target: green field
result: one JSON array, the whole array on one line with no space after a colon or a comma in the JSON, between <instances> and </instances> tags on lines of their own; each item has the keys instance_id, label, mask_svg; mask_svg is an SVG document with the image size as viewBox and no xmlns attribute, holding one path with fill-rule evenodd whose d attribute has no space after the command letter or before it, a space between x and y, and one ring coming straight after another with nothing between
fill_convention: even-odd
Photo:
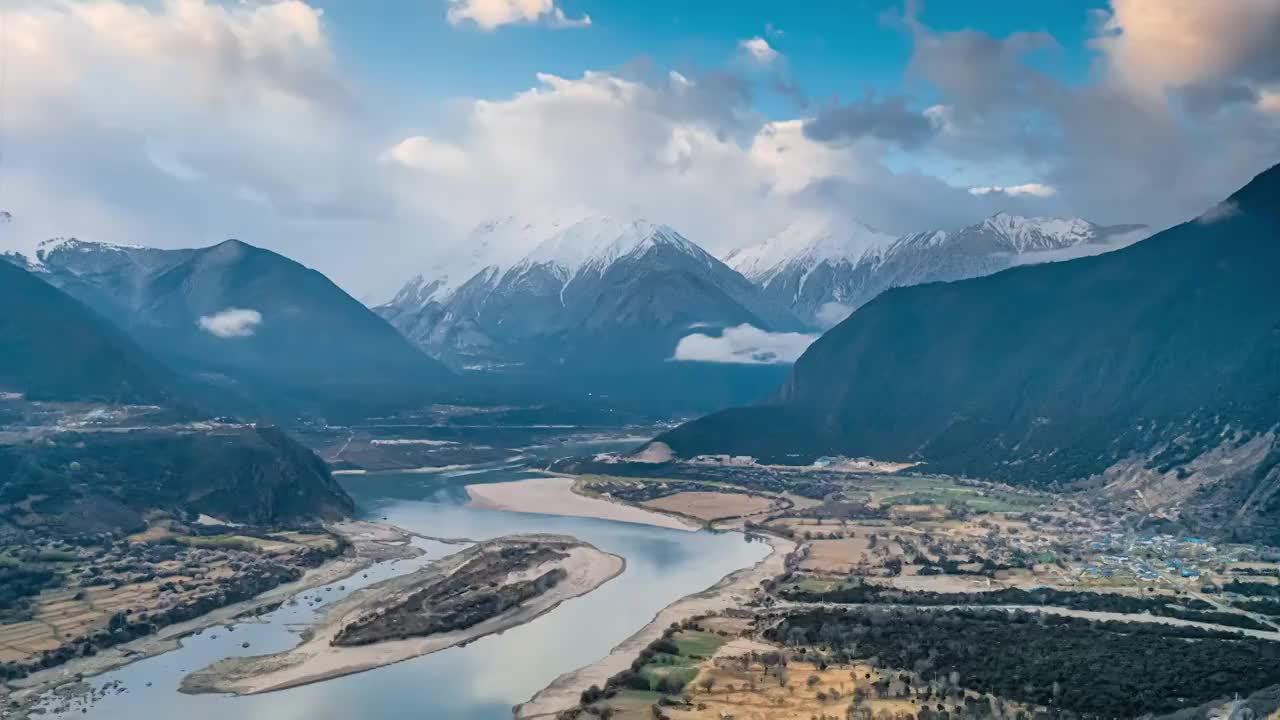
<instances>
[{"instance_id":1,"label":"green field","mask_svg":"<svg viewBox=\"0 0 1280 720\"><path fill-rule=\"evenodd\" d=\"M1040 504L1035 499L1011 493L991 492L981 494L976 490L958 487L935 487L916 490L883 498L880 502L884 506L901 505L945 505L955 502L965 504L972 511L981 513L990 512L1015 512L1036 510Z\"/></svg>"},{"instance_id":2,"label":"green field","mask_svg":"<svg viewBox=\"0 0 1280 720\"><path fill-rule=\"evenodd\" d=\"M670 637L677 653L661 652L654 655L650 661L640 668L639 674L649 681L650 688L656 691L677 692L694 679L698 674L697 666L701 661L711 656L726 642L726 638L713 633L697 630L683 630Z\"/></svg>"}]
</instances>

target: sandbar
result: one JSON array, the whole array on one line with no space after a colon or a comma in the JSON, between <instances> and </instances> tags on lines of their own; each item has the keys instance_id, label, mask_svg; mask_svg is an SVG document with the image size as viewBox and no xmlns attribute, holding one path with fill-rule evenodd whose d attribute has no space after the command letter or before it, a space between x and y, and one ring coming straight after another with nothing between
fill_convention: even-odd
<instances>
[{"instance_id":1,"label":"sandbar","mask_svg":"<svg viewBox=\"0 0 1280 720\"><path fill-rule=\"evenodd\" d=\"M648 525L695 532L701 527L690 520L621 503L582 495L573 491L575 478L563 476L553 476L509 482L467 485L466 489L473 507L503 511L592 518Z\"/></svg>"}]
</instances>

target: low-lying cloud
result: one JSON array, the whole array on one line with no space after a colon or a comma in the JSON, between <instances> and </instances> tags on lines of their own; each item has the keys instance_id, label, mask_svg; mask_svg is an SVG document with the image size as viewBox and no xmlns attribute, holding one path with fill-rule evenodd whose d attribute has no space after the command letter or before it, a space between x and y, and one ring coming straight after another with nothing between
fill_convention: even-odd
<instances>
[{"instance_id":1,"label":"low-lying cloud","mask_svg":"<svg viewBox=\"0 0 1280 720\"><path fill-rule=\"evenodd\" d=\"M1212 224L1230 218L1240 213L1239 208L1233 201L1223 201L1207 211L1197 218L1197 222L1204 225Z\"/></svg>"},{"instance_id":2,"label":"low-lying cloud","mask_svg":"<svg viewBox=\"0 0 1280 720\"><path fill-rule=\"evenodd\" d=\"M746 323L735 327L725 328L719 336L697 333L686 336L678 342L672 360L687 361L744 364L787 364L795 362L819 336L815 334L767 332Z\"/></svg>"},{"instance_id":3,"label":"low-lying cloud","mask_svg":"<svg viewBox=\"0 0 1280 720\"><path fill-rule=\"evenodd\" d=\"M257 310L236 308L228 308L214 314L200 317L198 323L202 329L219 338L242 338L254 335L258 327L262 322L262 315Z\"/></svg>"},{"instance_id":4,"label":"low-lying cloud","mask_svg":"<svg viewBox=\"0 0 1280 720\"><path fill-rule=\"evenodd\" d=\"M838 302L833 301L822 304L818 309L815 318L822 327L828 328L833 327L849 317L855 308L849 305Z\"/></svg>"},{"instance_id":5,"label":"low-lying cloud","mask_svg":"<svg viewBox=\"0 0 1280 720\"><path fill-rule=\"evenodd\" d=\"M977 196L995 194L1001 194L1009 196L1027 195L1042 198L1051 197L1057 194L1057 190L1052 186L1039 183L1029 183L1020 185L1006 186L978 186L969 188L969 193Z\"/></svg>"}]
</instances>

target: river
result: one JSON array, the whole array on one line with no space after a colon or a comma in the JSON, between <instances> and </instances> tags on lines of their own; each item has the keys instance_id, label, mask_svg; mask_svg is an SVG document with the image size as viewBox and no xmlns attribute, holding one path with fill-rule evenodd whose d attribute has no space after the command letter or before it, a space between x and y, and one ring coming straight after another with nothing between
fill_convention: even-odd
<instances>
[{"instance_id":1,"label":"river","mask_svg":"<svg viewBox=\"0 0 1280 720\"><path fill-rule=\"evenodd\" d=\"M185 674L225 657L275 652L296 645L297 635L320 606L304 601L227 629L218 627L186 639L182 648L88 680L92 686L117 688L91 704L75 703L63 714L51 713L45 717L148 720L290 720L435 718L466 720L509 720L512 709L563 673L593 662L650 621L657 611L680 597L705 589L732 571L754 564L769 553L767 544L747 542L739 533L688 532L619 522L484 510L466 507L465 484L508 481L528 477L528 465L546 459L535 455L516 463L497 464L449 474L384 473L344 477L343 482L367 519L382 520L431 536L484 539L512 533L548 532L572 535L627 559L626 572L593 592L569 602L529 624L459 647L352 676L257 696L182 695L176 689ZM459 547L419 540L427 554L423 558L379 564L354 577L302 594L327 604L364 585L413 569Z\"/></svg>"}]
</instances>

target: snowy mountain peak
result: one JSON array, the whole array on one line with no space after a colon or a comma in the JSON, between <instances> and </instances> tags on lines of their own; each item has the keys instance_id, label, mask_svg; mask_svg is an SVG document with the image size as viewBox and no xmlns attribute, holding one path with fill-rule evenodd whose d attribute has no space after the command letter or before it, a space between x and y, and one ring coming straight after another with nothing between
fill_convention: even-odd
<instances>
[{"instance_id":1,"label":"snowy mountain peak","mask_svg":"<svg viewBox=\"0 0 1280 720\"><path fill-rule=\"evenodd\" d=\"M423 307L431 303L445 303L463 286L473 284L495 287L508 272L523 273L534 267L544 267L565 282L589 269L603 270L624 257L635 256L658 244L672 247L705 263L716 262L706 252L670 227L640 219L628 220L576 210L564 210L533 217L511 215L480 224L424 272L412 278L396 295L389 305L401 307Z\"/></svg>"},{"instance_id":2,"label":"snowy mountain peak","mask_svg":"<svg viewBox=\"0 0 1280 720\"><path fill-rule=\"evenodd\" d=\"M483 273L495 280L523 261L528 253L549 237L582 220L586 213L576 210L564 210L533 217L512 215L487 221L476 226L462 239L443 252L435 263L409 281L397 294L392 304L421 306L431 302L443 302L462 286Z\"/></svg>"},{"instance_id":3,"label":"snowy mountain peak","mask_svg":"<svg viewBox=\"0 0 1280 720\"><path fill-rule=\"evenodd\" d=\"M725 257L725 263L753 281L761 282L786 268L800 266L810 269L824 262L832 264L853 264L869 254L874 254L888 247L896 239L856 221L824 216L807 216L792 223L778 233L757 244L735 250Z\"/></svg>"},{"instance_id":4,"label":"snowy mountain peak","mask_svg":"<svg viewBox=\"0 0 1280 720\"><path fill-rule=\"evenodd\" d=\"M87 241L72 237L59 237L46 240L39 243L36 254L41 261L55 253L98 252L122 252L143 249L141 246L109 243L97 241Z\"/></svg>"},{"instance_id":5,"label":"snowy mountain peak","mask_svg":"<svg viewBox=\"0 0 1280 720\"><path fill-rule=\"evenodd\" d=\"M1097 237L1097 226L1085 220L1077 218L1027 217L1000 212L983 221L982 227L991 230L1008 240L1011 250L1021 253L1065 248L1087 241Z\"/></svg>"},{"instance_id":6,"label":"snowy mountain peak","mask_svg":"<svg viewBox=\"0 0 1280 720\"><path fill-rule=\"evenodd\" d=\"M569 278L589 269L603 270L624 257L639 255L651 247L665 244L700 260L711 260L707 253L668 226L652 223L645 220L624 220L608 216L592 216L572 224L549 237L532 250L521 262L519 266L551 265Z\"/></svg>"}]
</instances>

